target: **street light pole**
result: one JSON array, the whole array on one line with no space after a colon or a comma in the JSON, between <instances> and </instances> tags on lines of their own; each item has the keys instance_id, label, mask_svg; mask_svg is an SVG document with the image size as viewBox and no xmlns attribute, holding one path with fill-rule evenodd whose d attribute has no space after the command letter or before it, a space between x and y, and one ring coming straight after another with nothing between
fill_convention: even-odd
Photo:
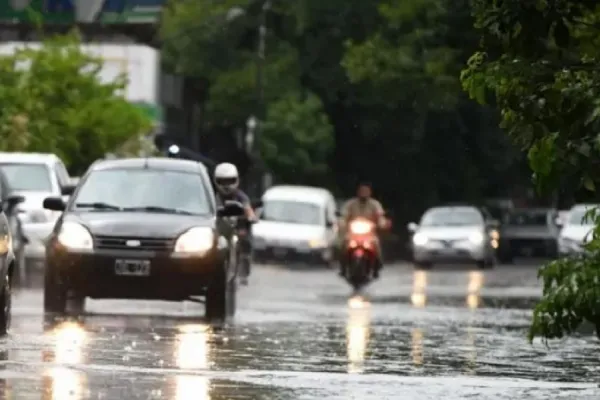
<instances>
[{"instance_id":1,"label":"street light pole","mask_svg":"<svg viewBox=\"0 0 600 400\"><path fill-rule=\"evenodd\" d=\"M259 122L257 125L255 133L255 141L259 138L262 132L262 126L266 118L265 85L265 71L266 58L265 54L266 50L267 26L267 15L272 6L272 0L265 0L262 7L258 36L258 41L256 74L257 105L258 109L256 113ZM255 151L255 163L254 168L255 172L254 180L255 196L259 196L262 191L262 180L263 166L260 157L259 151Z\"/></svg>"}]
</instances>

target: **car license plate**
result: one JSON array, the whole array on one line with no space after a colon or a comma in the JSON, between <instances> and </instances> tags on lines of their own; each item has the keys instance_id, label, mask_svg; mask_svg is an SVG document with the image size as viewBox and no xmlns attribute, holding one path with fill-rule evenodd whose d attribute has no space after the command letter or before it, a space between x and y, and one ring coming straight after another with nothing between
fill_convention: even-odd
<instances>
[{"instance_id":1,"label":"car license plate","mask_svg":"<svg viewBox=\"0 0 600 400\"><path fill-rule=\"evenodd\" d=\"M150 276L150 260L139 260L117 259L115 262L115 274L121 276Z\"/></svg>"},{"instance_id":2,"label":"car license plate","mask_svg":"<svg viewBox=\"0 0 600 400\"><path fill-rule=\"evenodd\" d=\"M283 248L275 248L274 247L273 252L276 257L283 257L287 255L288 251L287 249Z\"/></svg>"}]
</instances>

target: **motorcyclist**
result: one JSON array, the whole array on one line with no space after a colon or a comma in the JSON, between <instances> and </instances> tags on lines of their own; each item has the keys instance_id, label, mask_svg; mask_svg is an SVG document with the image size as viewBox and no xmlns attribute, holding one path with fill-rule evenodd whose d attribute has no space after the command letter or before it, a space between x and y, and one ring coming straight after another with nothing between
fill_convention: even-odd
<instances>
[{"instance_id":1,"label":"motorcyclist","mask_svg":"<svg viewBox=\"0 0 600 400\"><path fill-rule=\"evenodd\" d=\"M257 220L256 215L253 209L249 198L239 187L239 176L237 168L234 164L228 163L221 163L216 166L214 173L214 180L217 190L219 203L223 204L227 201L236 201L242 204L245 210L245 226L240 228L240 233L243 233L241 241L241 248L244 255L249 257L251 253L251 233L250 224ZM250 274L249 263L247 274ZM240 276L245 280L248 276Z\"/></svg>"},{"instance_id":2,"label":"motorcyclist","mask_svg":"<svg viewBox=\"0 0 600 400\"><path fill-rule=\"evenodd\" d=\"M389 222L385 217L385 213L381 203L372 197L372 192L370 184L363 182L358 185L357 196L347 201L343 206L341 212L342 220L341 222L342 226L341 233L345 235L350 222L354 219L361 217L371 220L378 228L385 229L389 227ZM375 244L378 251L379 257L378 262L374 271L374 278L379 278L379 272L383 265L381 246L378 237ZM345 277L346 271L347 263L343 255L340 260L340 275ZM343 236L342 243L345 243L345 236Z\"/></svg>"}]
</instances>

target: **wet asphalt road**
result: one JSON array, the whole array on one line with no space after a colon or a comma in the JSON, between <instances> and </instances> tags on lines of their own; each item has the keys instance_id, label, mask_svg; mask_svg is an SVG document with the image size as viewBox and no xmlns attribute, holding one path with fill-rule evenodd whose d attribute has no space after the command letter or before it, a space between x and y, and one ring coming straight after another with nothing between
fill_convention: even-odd
<instances>
[{"instance_id":1,"label":"wet asphalt road","mask_svg":"<svg viewBox=\"0 0 600 400\"><path fill-rule=\"evenodd\" d=\"M351 297L349 287L330 270L291 270L273 266L255 266L249 286L239 290L237 317L226 327L210 327L202 321L203 306L192 303L109 301L87 301L87 314L78 321L57 322L44 328L41 289L35 280L15 294L12 334L0 344L0 399L113 400L156 399L181 400L270 399L446 399L599 399L600 391L597 384L600 367L597 342L592 337L570 338L547 349L541 344L528 345L525 336L533 303L540 293L535 266L501 266L489 271L441 268L426 272L415 272L409 264L388 266L379 281L368 288L363 297Z\"/></svg>"}]
</instances>

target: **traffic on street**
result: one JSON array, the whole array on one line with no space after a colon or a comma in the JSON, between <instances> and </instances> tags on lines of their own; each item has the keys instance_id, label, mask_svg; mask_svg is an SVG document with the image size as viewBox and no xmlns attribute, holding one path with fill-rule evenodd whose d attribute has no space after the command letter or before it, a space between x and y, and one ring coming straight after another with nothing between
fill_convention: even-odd
<instances>
[{"instance_id":1,"label":"traffic on street","mask_svg":"<svg viewBox=\"0 0 600 400\"><path fill-rule=\"evenodd\" d=\"M193 399L197 400L252 399L463 399L475 397L485 399L559 399L597 399L600 394L596 384L586 383L597 368L596 344L592 337L571 338L549 349L538 342L528 345L525 334L530 322L531 308L541 292L536 277L537 264L500 266L492 270L450 267L416 272L410 264L391 264L385 268L385 278L371 285L362 296L352 296L352 290L327 269L294 270L281 265L255 265L251 284L239 291L237 317L225 325L207 323L199 304L119 300L87 300L86 313L76 318L45 319L42 306L41 276L35 276L15 291L12 334L0 343L0 375L5 399Z\"/></svg>"}]
</instances>

